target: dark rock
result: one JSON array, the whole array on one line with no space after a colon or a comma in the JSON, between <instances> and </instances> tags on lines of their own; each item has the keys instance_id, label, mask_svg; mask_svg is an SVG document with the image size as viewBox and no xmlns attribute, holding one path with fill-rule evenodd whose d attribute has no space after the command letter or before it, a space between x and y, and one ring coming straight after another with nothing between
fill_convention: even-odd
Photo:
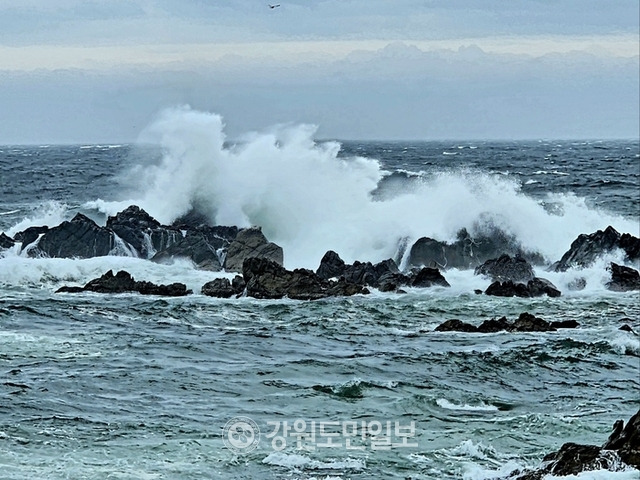
<instances>
[{"instance_id":1,"label":"dark rock","mask_svg":"<svg viewBox=\"0 0 640 480\"><path fill-rule=\"evenodd\" d=\"M382 292L398 291L401 286L406 286L410 284L411 280L409 277L401 273L387 273L378 278L378 289Z\"/></svg>"},{"instance_id":2,"label":"dark rock","mask_svg":"<svg viewBox=\"0 0 640 480\"><path fill-rule=\"evenodd\" d=\"M619 329L619 330L628 332L632 333L636 333L635 332L628 324L623 324Z\"/></svg>"},{"instance_id":3,"label":"dark rock","mask_svg":"<svg viewBox=\"0 0 640 480\"><path fill-rule=\"evenodd\" d=\"M619 265L615 263L611 263L609 268L611 272L611 281L606 284L606 287L610 290L619 292L623 292L636 290L640 290L640 273L635 269L628 267Z\"/></svg>"},{"instance_id":4,"label":"dark rock","mask_svg":"<svg viewBox=\"0 0 640 480\"><path fill-rule=\"evenodd\" d=\"M479 331L477 327L471 324L462 321L458 319L451 319L444 322L436 327L435 331L446 332L450 331L467 332L471 333Z\"/></svg>"},{"instance_id":5,"label":"dark rock","mask_svg":"<svg viewBox=\"0 0 640 480\"><path fill-rule=\"evenodd\" d=\"M15 243L14 239L8 237L4 232L0 234L0 249L7 249L12 247Z\"/></svg>"},{"instance_id":6,"label":"dark rock","mask_svg":"<svg viewBox=\"0 0 640 480\"><path fill-rule=\"evenodd\" d=\"M92 280L84 286L84 290L100 293L116 293L131 292L135 290L135 280L127 271L119 271L114 275L112 270L110 270L100 277Z\"/></svg>"},{"instance_id":7,"label":"dark rock","mask_svg":"<svg viewBox=\"0 0 640 480\"><path fill-rule=\"evenodd\" d=\"M56 293L77 293L85 291L100 293L119 293L136 292L145 295L178 296L183 296L192 293L183 283L174 283L167 285L159 285L144 281L135 281L133 277L126 271L120 271L114 275L111 269L102 276L89 282L83 287L74 287L64 286L57 290Z\"/></svg>"},{"instance_id":8,"label":"dark rock","mask_svg":"<svg viewBox=\"0 0 640 480\"><path fill-rule=\"evenodd\" d=\"M200 227L206 227L211 226L208 216L196 210L191 209L187 214L183 215L174 221L171 226L178 229L183 230L189 230L196 229Z\"/></svg>"},{"instance_id":9,"label":"dark rock","mask_svg":"<svg viewBox=\"0 0 640 480\"><path fill-rule=\"evenodd\" d=\"M145 211L137 206L132 205L128 207L114 216L107 219L106 228L110 229L142 258L150 258L157 252L165 249L183 237L181 233L178 229L163 226Z\"/></svg>"},{"instance_id":10,"label":"dark rock","mask_svg":"<svg viewBox=\"0 0 640 480\"><path fill-rule=\"evenodd\" d=\"M485 294L494 296L511 297L515 296L520 297L530 297L530 293L526 285L519 283L515 283L511 281L501 282L495 281L485 290Z\"/></svg>"},{"instance_id":11,"label":"dark rock","mask_svg":"<svg viewBox=\"0 0 640 480\"><path fill-rule=\"evenodd\" d=\"M55 227L48 229L42 236L36 247L29 251L29 256L47 256L53 258L89 258L109 255L116 245L114 234L107 229L99 226L92 220L79 212L71 221L66 221Z\"/></svg>"},{"instance_id":12,"label":"dark rock","mask_svg":"<svg viewBox=\"0 0 640 480\"><path fill-rule=\"evenodd\" d=\"M515 283L511 281L501 282L497 281L492 283L484 293L488 295L508 297L514 296L527 298L541 296L546 294L550 297L558 297L562 293L548 280L537 277L525 284L519 283Z\"/></svg>"},{"instance_id":13,"label":"dark rock","mask_svg":"<svg viewBox=\"0 0 640 480\"><path fill-rule=\"evenodd\" d=\"M484 292L480 289L474 289L474 293L477 295L479 295L483 293Z\"/></svg>"},{"instance_id":14,"label":"dark rock","mask_svg":"<svg viewBox=\"0 0 640 480\"><path fill-rule=\"evenodd\" d=\"M560 261L553 265L554 271L565 271L571 268L582 268L590 266L597 258L618 248L624 250L626 254L626 260L631 261L637 261L640 257L640 239L629 234L620 235L613 227L609 226L603 231L599 230L591 234L581 234L572 243L569 250L563 255Z\"/></svg>"},{"instance_id":15,"label":"dark rock","mask_svg":"<svg viewBox=\"0 0 640 480\"><path fill-rule=\"evenodd\" d=\"M640 410L632 416L625 426L622 420L615 421L612 433L602 447L594 445L583 445L572 443L565 443L558 451L546 455L540 468L523 472L517 471L510 474L507 478L511 480L541 480L548 475L563 476L576 475L586 471L597 470L622 471L625 467L620 465L620 460L629 466L640 469Z\"/></svg>"},{"instance_id":16,"label":"dark rock","mask_svg":"<svg viewBox=\"0 0 640 480\"><path fill-rule=\"evenodd\" d=\"M554 321L550 323L551 328L555 329L564 328L562 329L576 328L580 325L579 324L576 320L564 320L562 321Z\"/></svg>"},{"instance_id":17,"label":"dark rock","mask_svg":"<svg viewBox=\"0 0 640 480\"><path fill-rule=\"evenodd\" d=\"M163 250L156 253L151 259L155 263L169 263L178 258L186 258L192 260L195 265L200 268L213 271L220 271L222 268L216 245L208 242L205 236L197 232L188 232L186 237L180 239Z\"/></svg>"},{"instance_id":18,"label":"dark rock","mask_svg":"<svg viewBox=\"0 0 640 480\"><path fill-rule=\"evenodd\" d=\"M171 245L155 254L150 260L160 263L167 263L172 261L177 258L188 258L198 267L205 270L218 271L222 270L222 263L224 260L224 256L231 242L236 238L238 231L237 227L220 226L210 227L201 226L193 230L187 231L185 236L180 235L178 239Z\"/></svg>"},{"instance_id":19,"label":"dark rock","mask_svg":"<svg viewBox=\"0 0 640 480\"><path fill-rule=\"evenodd\" d=\"M586 470L592 470L601 468L599 462L600 458L601 448L593 445L583 445L572 443L565 443L558 452L552 453L544 457L543 461L550 463L549 469L549 473L559 476L574 475Z\"/></svg>"},{"instance_id":20,"label":"dark rock","mask_svg":"<svg viewBox=\"0 0 640 480\"><path fill-rule=\"evenodd\" d=\"M510 331L525 332L539 332L554 331L555 329L546 321L527 312L522 312L519 317L513 324Z\"/></svg>"},{"instance_id":21,"label":"dark rock","mask_svg":"<svg viewBox=\"0 0 640 480\"><path fill-rule=\"evenodd\" d=\"M549 297L561 297L561 292L548 280L543 278L537 277L527 282L527 288L529 292L531 297L536 297L546 295Z\"/></svg>"},{"instance_id":22,"label":"dark rock","mask_svg":"<svg viewBox=\"0 0 640 480\"><path fill-rule=\"evenodd\" d=\"M254 257L247 257L243 265L243 276L246 283L246 292L248 296L259 298L281 298L285 297L303 300L310 300L339 295L349 295L368 292L361 286L347 283L344 279L337 282L332 282L322 279L311 270L299 269L292 271L287 270L279 264L266 258Z\"/></svg>"},{"instance_id":23,"label":"dark rock","mask_svg":"<svg viewBox=\"0 0 640 480\"><path fill-rule=\"evenodd\" d=\"M206 283L202 288L201 292L203 295L220 298L229 298L240 293L234 289L232 283L226 278L218 278Z\"/></svg>"},{"instance_id":24,"label":"dark rock","mask_svg":"<svg viewBox=\"0 0 640 480\"><path fill-rule=\"evenodd\" d=\"M450 285L442 275L438 269L429 267L424 267L418 271L418 272L411 276L411 286L416 287L430 287L435 285L439 286L450 287Z\"/></svg>"},{"instance_id":25,"label":"dark rock","mask_svg":"<svg viewBox=\"0 0 640 480\"><path fill-rule=\"evenodd\" d=\"M622 427L622 420L618 420L614 425L614 431L610 436L603 446L603 450L611 450L616 451L623 462L640 470L640 409L636 414L632 416L624 427Z\"/></svg>"},{"instance_id":26,"label":"dark rock","mask_svg":"<svg viewBox=\"0 0 640 480\"><path fill-rule=\"evenodd\" d=\"M355 261L352 265L346 266L343 276L347 282L362 285L369 285L373 286L377 285L378 276L376 270L371 262L365 262Z\"/></svg>"},{"instance_id":27,"label":"dark rock","mask_svg":"<svg viewBox=\"0 0 640 480\"><path fill-rule=\"evenodd\" d=\"M242 294L246 288L246 284L243 277L240 275L236 275L232 280L231 284L234 291L238 292L238 294Z\"/></svg>"},{"instance_id":28,"label":"dark rock","mask_svg":"<svg viewBox=\"0 0 640 480\"><path fill-rule=\"evenodd\" d=\"M501 331L506 331L512 329L512 324L504 316L496 320L496 319L485 320L478 328L478 332L483 333L495 333Z\"/></svg>"},{"instance_id":29,"label":"dark rock","mask_svg":"<svg viewBox=\"0 0 640 480\"><path fill-rule=\"evenodd\" d=\"M184 296L193 292L187 289L185 284L179 283L174 283L166 285L161 284L161 285L154 284L146 281L135 282L134 291L144 295L174 296Z\"/></svg>"},{"instance_id":30,"label":"dark rock","mask_svg":"<svg viewBox=\"0 0 640 480\"><path fill-rule=\"evenodd\" d=\"M85 291L86 290L82 287L78 286L63 286L58 289L55 293L80 293Z\"/></svg>"},{"instance_id":31,"label":"dark rock","mask_svg":"<svg viewBox=\"0 0 640 480\"><path fill-rule=\"evenodd\" d=\"M532 266L526 259L519 255L512 257L505 254L497 258L488 260L476 268L474 273L477 275L485 275L491 277L492 281L496 281L503 282L509 280L515 283L525 283L536 278Z\"/></svg>"},{"instance_id":32,"label":"dark rock","mask_svg":"<svg viewBox=\"0 0 640 480\"><path fill-rule=\"evenodd\" d=\"M336 252L330 250L325 253L316 272L319 277L326 280L333 278L338 278L343 275L346 265Z\"/></svg>"},{"instance_id":33,"label":"dark rock","mask_svg":"<svg viewBox=\"0 0 640 480\"><path fill-rule=\"evenodd\" d=\"M409 267L431 266L443 269L452 268L466 269L477 267L487 260L498 257L503 254L519 255L536 264L540 264L544 261L541 255L524 251L515 237L497 228L490 226L486 226L472 237L465 228L459 231L455 242L451 243L438 241L428 237L422 237L413 244L409 252L408 261Z\"/></svg>"},{"instance_id":34,"label":"dark rock","mask_svg":"<svg viewBox=\"0 0 640 480\"><path fill-rule=\"evenodd\" d=\"M39 236L45 233L49 230L49 226L37 226L33 227L30 227L14 235L15 240L22 243L21 247L21 251L23 251L30 245L37 240Z\"/></svg>"},{"instance_id":35,"label":"dark rock","mask_svg":"<svg viewBox=\"0 0 640 480\"><path fill-rule=\"evenodd\" d=\"M364 262L356 261L351 265L345 263L335 251L329 251L324 254L316 273L319 277L325 280L336 278L338 279L343 278L347 283L359 285L370 286L381 289L381 291L392 291L397 289L401 285L409 285L409 279L400 273L395 261L391 259L385 260L374 265L370 262ZM381 288L380 282L384 277L384 281Z\"/></svg>"},{"instance_id":36,"label":"dark rock","mask_svg":"<svg viewBox=\"0 0 640 480\"><path fill-rule=\"evenodd\" d=\"M618 244L619 248L623 249L627 255L627 260L632 262L636 261L640 259L640 238L634 236L627 233L621 234Z\"/></svg>"},{"instance_id":37,"label":"dark rock","mask_svg":"<svg viewBox=\"0 0 640 480\"><path fill-rule=\"evenodd\" d=\"M278 265L283 266L283 252L282 248L274 243L268 241L258 226L253 228L243 229L239 231L236 237L230 244L227 251L224 263L225 270L236 272L244 272L243 264L245 259L250 258L263 258L272 261Z\"/></svg>"}]
</instances>

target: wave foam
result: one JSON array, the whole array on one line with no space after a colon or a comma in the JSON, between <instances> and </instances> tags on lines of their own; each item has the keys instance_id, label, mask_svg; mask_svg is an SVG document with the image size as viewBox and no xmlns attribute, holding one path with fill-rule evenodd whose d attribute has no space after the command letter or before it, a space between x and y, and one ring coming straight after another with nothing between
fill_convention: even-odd
<instances>
[{"instance_id":1,"label":"wave foam","mask_svg":"<svg viewBox=\"0 0 640 480\"><path fill-rule=\"evenodd\" d=\"M247 135L241 142L231 145L226 144L223 119L218 115L182 107L164 111L141 137L141 142L160 146L163 155L157 163L135 166L127 177L139 194L115 203L97 199L82 206L111 216L131 204L139 205L163 223L169 223L192 209L208 216L214 224L243 226L260 225L268 239L284 247L286 267L316 268L327 249L335 250L348 263L358 260L377 262L397 255L400 238L412 241L424 236L451 242L462 227L478 234L488 227L496 227L517 238L525 248L542 254L550 261L558 260L578 234L592 232L610 225L622 232L636 232L637 222L589 208L583 199L570 194L551 194L542 202L524 194L518 181L512 176L467 169L448 170L396 180L390 194L386 190L382 198L374 193L388 176L375 159L359 157L343 158L338 142L316 142L313 137L317 128L307 125L275 127L267 132ZM49 215L13 227L14 233L28 225L60 223L65 209L54 209Z\"/></svg>"},{"instance_id":2,"label":"wave foam","mask_svg":"<svg viewBox=\"0 0 640 480\"><path fill-rule=\"evenodd\" d=\"M461 404L457 404L446 399L441 398L436 400L436 404L442 408L449 410L466 411L476 411L493 412L498 411L498 407L491 405L486 404L482 401L477 405Z\"/></svg>"}]
</instances>

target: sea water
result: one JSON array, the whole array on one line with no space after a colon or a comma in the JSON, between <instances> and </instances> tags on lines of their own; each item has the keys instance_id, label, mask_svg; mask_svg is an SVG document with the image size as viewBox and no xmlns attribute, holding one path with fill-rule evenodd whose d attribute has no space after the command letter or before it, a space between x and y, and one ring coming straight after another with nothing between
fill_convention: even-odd
<instances>
[{"instance_id":1,"label":"sea water","mask_svg":"<svg viewBox=\"0 0 640 480\"><path fill-rule=\"evenodd\" d=\"M16 248L3 252L0 261L0 453L1 478L174 479L230 478L285 479L333 478L491 479L520 468L538 465L542 457L567 442L603 444L616 419L627 419L639 409L640 339L635 333L618 330L625 323L640 333L639 294L607 291L608 261L623 261L615 252L586 270L551 273L542 265L535 270L562 290L562 298L501 298L473 294L491 282L468 271L446 270L450 288L408 289L406 294L382 293L309 302L288 300L214 299L198 294L203 283L229 273L197 270L185 259L165 266L130 256L71 259L29 258ZM220 116L181 108L165 112L134 145L0 146L0 230L11 236L31 225L55 225L81 211L99 222L134 203L165 224L194 208L216 225L261 226L266 236L283 247L286 267L316 268L326 250L333 249L346 261L406 260L406 246L423 236L452 241L461 227L475 234L495 226L516 237L524 249L539 252L548 264L560 258L577 235L608 227L639 236L639 141L415 142L317 141L313 126L287 126L228 140ZM160 283L183 282L196 293L179 299L136 295L54 294L62 284L81 285L111 269L129 271L137 279ZM554 332L477 334L433 332L438 324L454 317L474 324L503 315L512 320L525 310L549 321L577 319L579 328ZM637 478L637 472L596 472L570 478ZM571 291L567 286L579 276L588 280L584 291Z\"/></svg>"}]
</instances>

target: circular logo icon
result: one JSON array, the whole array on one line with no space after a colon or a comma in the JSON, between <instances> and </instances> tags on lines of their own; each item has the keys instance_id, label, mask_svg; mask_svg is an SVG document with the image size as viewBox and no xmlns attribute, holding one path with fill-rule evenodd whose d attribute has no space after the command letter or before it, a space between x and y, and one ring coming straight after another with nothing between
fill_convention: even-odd
<instances>
[{"instance_id":1,"label":"circular logo icon","mask_svg":"<svg viewBox=\"0 0 640 480\"><path fill-rule=\"evenodd\" d=\"M258 445L260 438L260 431L258 425L250 417L239 416L229 420L224 427L222 436L224 445L229 449L237 453L241 453L245 454L254 450Z\"/></svg>"}]
</instances>

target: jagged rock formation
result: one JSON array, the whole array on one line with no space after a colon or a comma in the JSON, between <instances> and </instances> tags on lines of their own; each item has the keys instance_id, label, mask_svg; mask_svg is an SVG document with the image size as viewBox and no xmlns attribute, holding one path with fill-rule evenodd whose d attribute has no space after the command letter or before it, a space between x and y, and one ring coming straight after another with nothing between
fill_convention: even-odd
<instances>
[{"instance_id":1,"label":"jagged rock formation","mask_svg":"<svg viewBox=\"0 0 640 480\"><path fill-rule=\"evenodd\" d=\"M609 268L611 272L611 280L606 285L609 290L621 292L640 290L640 273L635 269L628 267L619 265L615 263L611 263Z\"/></svg>"},{"instance_id":2,"label":"jagged rock formation","mask_svg":"<svg viewBox=\"0 0 640 480\"><path fill-rule=\"evenodd\" d=\"M496 319L485 320L478 326L456 319L447 320L434 329L441 332L452 331L472 333L494 333L502 331L515 332L543 332L554 331L559 328L577 328L579 323L574 320L569 320L554 322L549 322L527 312L523 312L514 322L509 322L507 318L503 317Z\"/></svg>"},{"instance_id":3,"label":"jagged rock formation","mask_svg":"<svg viewBox=\"0 0 640 480\"><path fill-rule=\"evenodd\" d=\"M125 271L119 271L114 275L111 269L102 276L89 282L84 287L70 286L64 286L57 290L56 293L76 293L85 292L108 293L117 293L136 292L145 295L178 296L183 296L192 293L183 283L174 283L167 285L159 285L144 281L135 281L131 274Z\"/></svg>"},{"instance_id":4,"label":"jagged rock formation","mask_svg":"<svg viewBox=\"0 0 640 480\"><path fill-rule=\"evenodd\" d=\"M592 265L596 259L604 254L609 253L617 249L623 250L626 255L626 260L632 262L640 260L640 239L627 233L621 234L610 225L604 231L599 230L591 234L581 234L572 243L569 250L563 255L561 259L551 267L556 271L565 271L571 268L583 268Z\"/></svg>"},{"instance_id":5,"label":"jagged rock formation","mask_svg":"<svg viewBox=\"0 0 640 480\"><path fill-rule=\"evenodd\" d=\"M557 451L549 454L544 457L542 465L536 470L512 472L505 480L541 480L548 475L562 476L577 475L583 472L593 470L621 471L626 465L640 469L640 410L632 416L626 424L621 420L615 421L614 430L608 439L601 447L593 445L583 445L572 443L566 443ZM621 460L625 465L620 465Z\"/></svg>"}]
</instances>

